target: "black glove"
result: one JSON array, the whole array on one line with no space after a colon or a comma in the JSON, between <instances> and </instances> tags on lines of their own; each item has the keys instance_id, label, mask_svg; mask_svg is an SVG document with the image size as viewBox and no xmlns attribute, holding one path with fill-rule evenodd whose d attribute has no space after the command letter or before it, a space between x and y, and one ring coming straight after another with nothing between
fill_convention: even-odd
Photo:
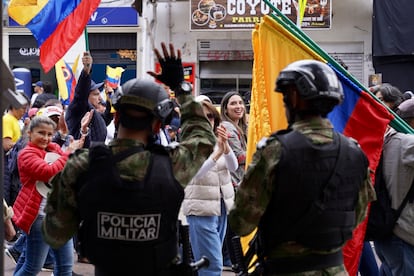
<instances>
[{"instance_id":1,"label":"black glove","mask_svg":"<svg viewBox=\"0 0 414 276\"><path fill-rule=\"evenodd\" d=\"M173 58L170 57L165 59L160 60L160 63L162 70L161 74L157 79L167 85L173 90L175 90L184 79L184 74L181 59Z\"/></svg>"},{"instance_id":2,"label":"black glove","mask_svg":"<svg viewBox=\"0 0 414 276\"><path fill-rule=\"evenodd\" d=\"M161 44L164 56L163 58L157 49L154 50L155 53L161 66L161 73L147 72L149 74L166 85L170 87L171 90L174 90L178 88L180 84L184 79L184 73L181 58L181 54L180 50L177 50L177 56L175 53L173 44L169 44L170 52L169 54L166 45L163 43Z\"/></svg>"}]
</instances>

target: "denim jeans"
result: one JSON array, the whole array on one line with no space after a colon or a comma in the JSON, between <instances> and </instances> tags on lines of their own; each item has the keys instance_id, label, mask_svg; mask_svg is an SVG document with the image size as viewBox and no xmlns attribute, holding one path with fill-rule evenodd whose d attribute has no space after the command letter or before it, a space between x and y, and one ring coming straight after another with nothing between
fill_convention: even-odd
<instances>
[{"instance_id":1,"label":"denim jeans","mask_svg":"<svg viewBox=\"0 0 414 276\"><path fill-rule=\"evenodd\" d=\"M384 240L374 242L376 252L382 263L380 270L380 276L405 275L414 275L414 246L405 242L401 239L394 235L389 238Z\"/></svg>"},{"instance_id":2,"label":"denim jeans","mask_svg":"<svg viewBox=\"0 0 414 276\"><path fill-rule=\"evenodd\" d=\"M195 216L191 215L186 217L189 224L189 229L191 245L195 260L199 260L202 256L206 256L210 262L209 266L206 268L201 268L198 272L198 276L221 276L223 263L222 252L222 246L226 231L227 223L227 216L224 202L222 199L221 204L221 216Z\"/></svg>"},{"instance_id":3,"label":"denim jeans","mask_svg":"<svg viewBox=\"0 0 414 276\"><path fill-rule=\"evenodd\" d=\"M24 253L23 255L22 253L24 250L26 243L26 234L23 232L22 232L19 237L14 244L12 248L12 250L19 253L20 255L20 256L24 257ZM54 263L54 259L52 250L51 248L48 252L48 254L45 262L44 265L53 265ZM19 261L20 263L24 263L24 259L21 261Z\"/></svg>"},{"instance_id":4,"label":"denim jeans","mask_svg":"<svg viewBox=\"0 0 414 276\"><path fill-rule=\"evenodd\" d=\"M363 276L377 276L379 275L379 271L375 256L372 248L370 243L371 242L365 241L363 245L363 248L360 260L359 269L360 275Z\"/></svg>"},{"instance_id":5,"label":"denim jeans","mask_svg":"<svg viewBox=\"0 0 414 276\"><path fill-rule=\"evenodd\" d=\"M30 234L26 234L26 245L19 260L14 273L15 276L22 276L37 275L40 271L46 259L50 247L43 239L41 229L43 218L44 217L38 216L35 220L30 230ZM72 276L73 258L73 243L71 239L67 243L58 249L53 249L53 254L55 257L54 275L65 276Z\"/></svg>"}]
</instances>

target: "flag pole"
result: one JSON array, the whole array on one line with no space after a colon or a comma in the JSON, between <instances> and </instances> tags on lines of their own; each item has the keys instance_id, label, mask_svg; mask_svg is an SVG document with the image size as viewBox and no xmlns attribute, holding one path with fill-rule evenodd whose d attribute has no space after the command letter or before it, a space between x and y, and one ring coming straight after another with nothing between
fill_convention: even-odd
<instances>
[{"instance_id":1,"label":"flag pole","mask_svg":"<svg viewBox=\"0 0 414 276\"><path fill-rule=\"evenodd\" d=\"M85 48L88 53L89 51L89 42L87 28L86 26L84 30L85 42Z\"/></svg>"},{"instance_id":2,"label":"flag pole","mask_svg":"<svg viewBox=\"0 0 414 276\"><path fill-rule=\"evenodd\" d=\"M265 3L271 8L274 13L271 13L270 16L292 34L324 59L333 66L339 71L353 82L361 89L366 92L378 102L382 104L394 117L394 118L390 123L391 126L398 131L405 133L409 133L414 134L414 130L403 120L394 112L380 100L368 89L363 85L334 59L318 45L307 35L299 28L286 16L282 13L269 2L269 0L264 0Z\"/></svg>"}]
</instances>

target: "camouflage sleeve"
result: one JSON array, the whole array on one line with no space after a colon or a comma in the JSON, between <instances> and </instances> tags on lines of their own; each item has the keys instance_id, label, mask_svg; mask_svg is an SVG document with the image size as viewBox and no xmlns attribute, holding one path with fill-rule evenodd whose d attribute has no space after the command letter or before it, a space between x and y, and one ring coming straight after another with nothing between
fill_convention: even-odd
<instances>
[{"instance_id":1,"label":"camouflage sleeve","mask_svg":"<svg viewBox=\"0 0 414 276\"><path fill-rule=\"evenodd\" d=\"M252 232L258 224L271 198L273 190L272 180L272 173L275 167L278 163L280 159L281 149L281 144L276 140L271 138L266 141L260 141L256 152L253 157L253 160L249 166L243 179L236 193L235 206L231 211L229 215L230 228L239 235L244 236Z\"/></svg>"},{"instance_id":2,"label":"camouflage sleeve","mask_svg":"<svg viewBox=\"0 0 414 276\"><path fill-rule=\"evenodd\" d=\"M58 248L67 242L77 232L80 221L77 208L75 184L82 173L84 173L89 168L88 159L88 149L80 149L70 156L63 170L53 177L50 183L52 187L51 191L48 196L47 203L45 210L46 215L42 227L43 236L46 242L53 248Z\"/></svg>"},{"instance_id":3,"label":"camouflage sleeve","mask_svg":"<svg viewBox=\"0 0 414 276\"><path fill-rule=\"evenodd\" d=\"M200 104L194 101L192 96L188 95L182 95L178 97L181 104L181 142L171 150L171 157L174 175L184 188L197 172L206 159L209 157L212 152L216 140L210 124L205 116L202 108Z\"/></svg>"},{"instance_id":4,"label":"camouflage sleeve","mask_svg":"<svg viewBox=\"0 0 414 276\"><path fill-rule=\"evenodd\" d=\"M376 196L374 188L371 179L371 174L369 169L368 168L367 175L367 176L365 180L361 186L359 193L357 206L356 207L356 219L357 225L363 221L367 215L368 208L367 207L370 201L376 200Z\"/></svg>"}]
</instances>

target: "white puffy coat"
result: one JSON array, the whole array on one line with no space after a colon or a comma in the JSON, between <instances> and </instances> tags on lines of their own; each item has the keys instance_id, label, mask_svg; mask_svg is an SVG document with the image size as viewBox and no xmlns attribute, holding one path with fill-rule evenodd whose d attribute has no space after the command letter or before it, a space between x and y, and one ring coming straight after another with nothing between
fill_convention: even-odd
<instances>
[{"instance_id":1,"label":"white puffy coat","mask_svg":"<svg viewBox=\"0 0 414 276\"><path fill-rule=\"evenodd\" d=\"M221 216L221 200L223 197L226 207L227 215L234 203L234 188L231 180L230 171L226 164L231 163L236 163L231 169L237 170L237 160L232 151L226 155L223 154L215 163L211 155L202 166L210 168L201 177L195 176L185 189L185 197L182 206L182 211L185 216L191 215L202 216Z\"/></svg>"}]
</instances>

